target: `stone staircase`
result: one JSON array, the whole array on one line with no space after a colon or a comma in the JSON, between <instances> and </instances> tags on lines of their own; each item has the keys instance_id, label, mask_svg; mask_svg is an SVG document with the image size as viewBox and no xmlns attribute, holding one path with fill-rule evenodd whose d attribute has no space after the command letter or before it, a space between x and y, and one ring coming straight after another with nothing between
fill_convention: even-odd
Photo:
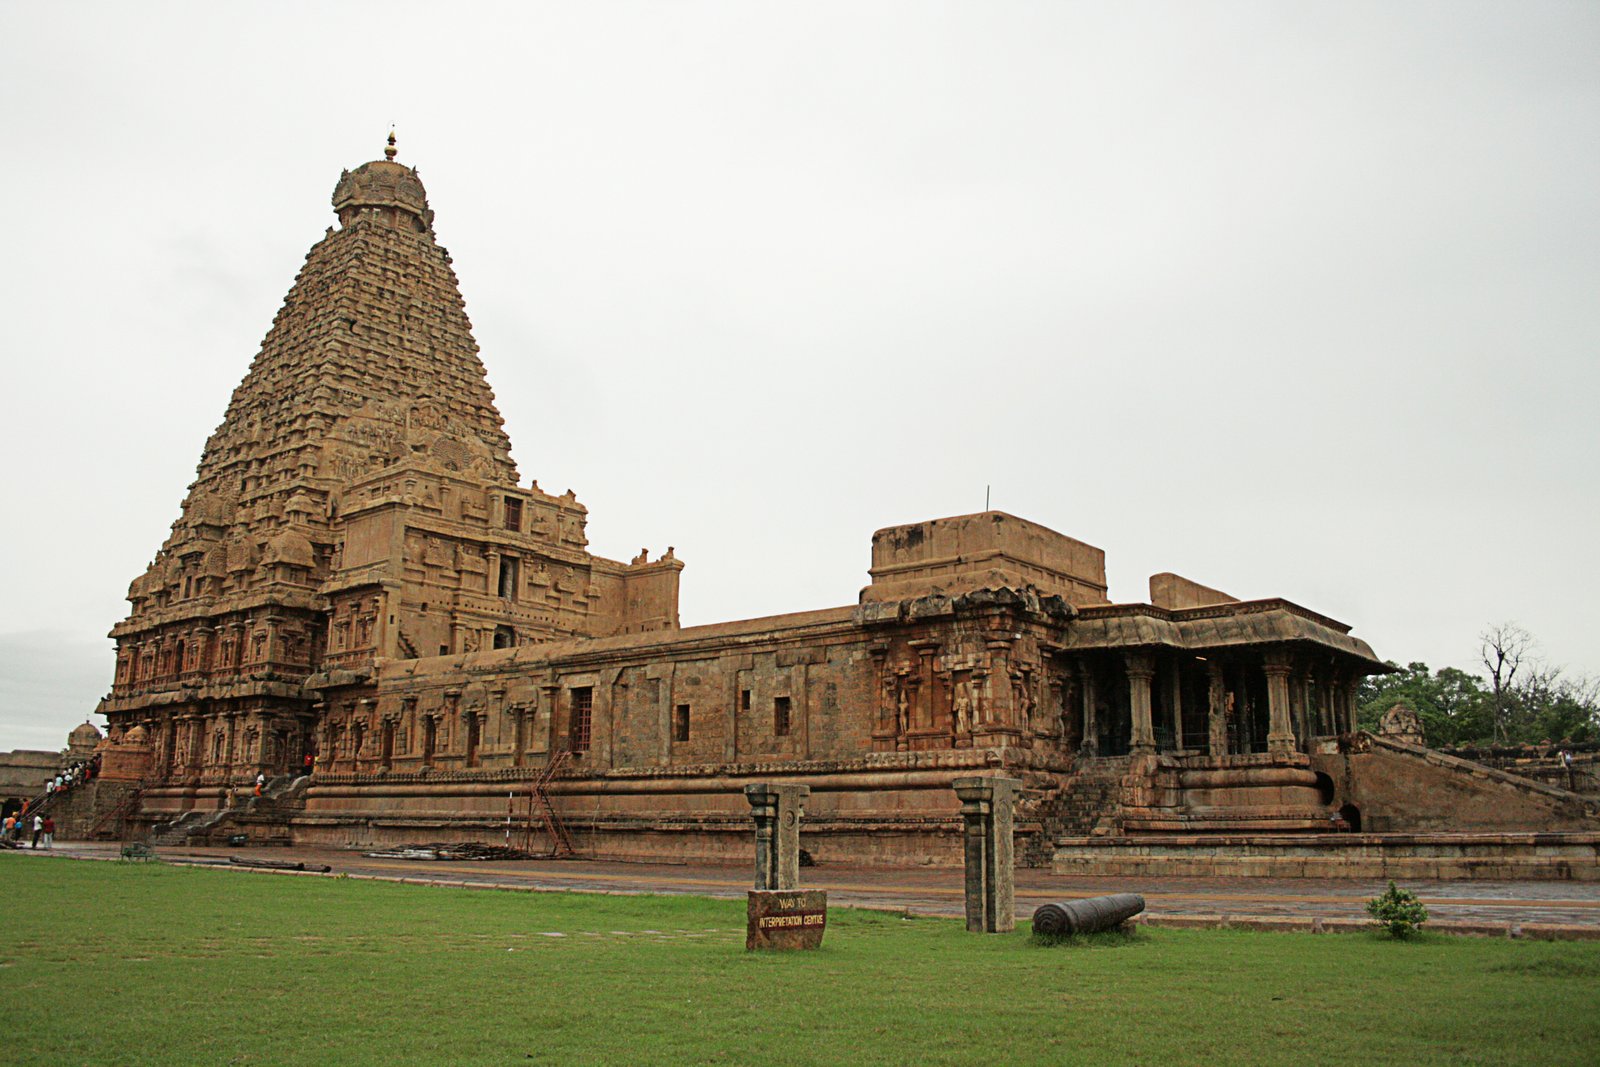
<instances>
[{"instance_id":1,"label":"stone staircase","mask_svg":"<svg viewBox=\"0 0 1600 1067\"><path fill-rule=\"evenodd\" d=\"M311 782L310 775L286 775L270 779L265 785L259 798L251 797L242 810L260 815L293 813L304 809L305 802L304 795Z\"/></svg>"},{"instance_id":2,"label":"stone staircase","mask_svg":"<svg viewBox=\"0 0 1600 1067\"><path fill-rule=\"evenodd\" d=\"M1025 850L1023 862L1025 866L1049 866L1057 840L1063 837L1085 837L1116 832L1122 803L1123 780L1129 771L1129 757L1094 757L1080 760L1074 773L1057 790L1043 798L1038 809L1042 829Z\"/></svg>"},{"instance_id":3,"label":"stone staircase","mask_svg":"<svg viewBox=\"0 0 1600 1067\"><path fill-rule=\"evenodd\" d=\"M304 809L304 795L310 783L310 776L285 775L272 778L264 785L261 797L250 796L236 806L185 812L176 818L153 828L149 838L150 845L178 845L190 842L216 844L220 838L218 830L228 820L237 820L250 825L233 828L237 830L249 829L259 834L261 826L284 823L291 814Z\"/></svg>"},{"instance_id":4,"label":"stone staircase","mask_svg":"<svg viewBox=\"0 0 1600 1067\"><path fill-rule=\"evenodd\" d=\"M1097 757L1085 760L1052 804L1047 805L1044 819L1047 835L1052 841L1063 836L1091 836L1099 833L1116 832L1121 806L1122 783L1129 770L1129 757Z\"/></svg>"},{"instance_id":5,"label":"stone staircase","mask_svg":"<svg viewBox=\"0 0 1600 1067\"><path fill-rule=\"evenodd\" d=\"M185 844L192 836L201 836L209 832L215 825L234 814L233 809L223 808L207 810L193 810L183 813L173 820L159 824L152 829L148 841L151 846L168 846Z\"/></svg>"}]
</instances>

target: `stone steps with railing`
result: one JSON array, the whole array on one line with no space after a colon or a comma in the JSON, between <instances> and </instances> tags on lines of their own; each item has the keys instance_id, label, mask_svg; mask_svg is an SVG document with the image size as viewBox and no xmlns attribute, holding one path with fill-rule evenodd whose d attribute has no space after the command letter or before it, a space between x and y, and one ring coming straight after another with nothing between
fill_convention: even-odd
<instances>
[{"instance_id":1,"label":"stone steps with railing","mask_svg":"<svg viewBox=\"0 0 1600 1067\"><path fill-rule=\"evenodd\" d=\"M177 818L152 827L147 843L153 846L166 845L180 845L186 843L191 837L205 834L218 823L233 814L233 809L224 808L201 811L193 810L182 813Z\"/></svg>"}]
</instances>

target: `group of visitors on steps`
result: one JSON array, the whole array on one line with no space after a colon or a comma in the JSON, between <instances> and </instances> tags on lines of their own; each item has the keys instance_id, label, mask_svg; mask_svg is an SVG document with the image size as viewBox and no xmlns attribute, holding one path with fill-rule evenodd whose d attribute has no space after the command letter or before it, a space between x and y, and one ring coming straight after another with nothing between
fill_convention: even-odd
<instances>
[{"instance_id":1,"label":"group of visitors on steps","mask_svg":"<svg viewBox=\"0 0 1600 1067\"><path fill-rule=\"evenodd\" d=\"M64 770L45 782L45 792L47 796L69 791L96 778L100 767L100 756L96 755L89 759L76 761Z\"/></svg>"}]
</instances>

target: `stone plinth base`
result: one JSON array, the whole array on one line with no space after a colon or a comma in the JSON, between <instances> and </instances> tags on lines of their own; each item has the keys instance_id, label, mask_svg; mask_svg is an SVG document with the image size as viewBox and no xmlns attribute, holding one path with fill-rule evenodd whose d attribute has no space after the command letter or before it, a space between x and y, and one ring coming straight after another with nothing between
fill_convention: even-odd
<instances>
[{"instance_id":1,"label":"stone plinth base","mask_svg":"<svg viewBox=\"0 0 1600 1067\"><path fill-rule=\"evenodd\" d=\"M1332 830L1332 783L1323 786L1303 753L1215 756L1166 754L1134 761L1119 823L1124 833L1174 835L1202 833L1262 834L1273 833L1301 834Z\"/></svg>"},{"instance_id":2,"label":"stone plinth base","mask_svg":"<svg viewBox=\"0 0 1600 1067\"><path fill-rule=\"evenodd\" d=\"M1055 874L1164 877L1397 878L1600 881L1600 833L1538 833L1438 834L1201 835L1082 838L1060 839L1051 867Z\"/></svg>"},{"instance_id":3,"label":"stone plinth base","mask_svg":"<svg viewBox=\"0 0 1600 1067\"><path fill-rule=\"evenodd\" d=\"M668 815L653 820L614 816L574 816L565 821L579 857L634 862L683 862L744 863L750 856L749 817ZM959 867L962 861L959 821L955 816L882 818L867 816L852 818L808 819L804 825L799 844L820 864ZM451 842L500 841L504 832L504 797L499 815L374 810L369 813L296 813L288 825L296 844L341 848L365 848L428 841ZM548 835L537 829L529 841L524 834L526 823L520 815L513 829L513 844L539 853L551 847Z\"/></svg>"},{"instance_id":4,"label":"stone plinth base","mask_svg":"<svg viewBox=\"0 0 1600 1067\"><path fill-rule=\"evenodd\" d=\"M814 949L820 947L826 927L827 893L822 890L753 890L748 893L746 950L769 950Z\"/></svg>"}]
</instances>

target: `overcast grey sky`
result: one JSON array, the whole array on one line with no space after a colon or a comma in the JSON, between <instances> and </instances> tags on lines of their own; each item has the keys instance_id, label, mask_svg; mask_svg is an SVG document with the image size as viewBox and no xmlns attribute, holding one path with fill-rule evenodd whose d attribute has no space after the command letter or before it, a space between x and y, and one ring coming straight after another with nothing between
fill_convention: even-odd
<instances>
[{"instance_id":1,"label":"overcast grey sky","mask_svg":"<svg viewBox=\"0 0 1600 1067\"><path fill-rule=\"evenodd\" d=\"M1596 458L1600 450L1600 3L1574 3L506 4L21 4L0 4L0 189L7 217L0 341L7 519L0 531L0 746L58 747L110 684L109 627L126 613L125 590L163 540L201 453L310 246L334 220L327 200L341 169L377 157L390 122L427 185L523 475L589 506L591 549L616 559L677 546L686 625L854 602L876 527L981 509L984 500L1105 549L1114 600L1145 600L1148 574L1169 569L1243 597L1284 596L1352 624L1384 657L1470 667L1486 624L1518 620L1557 664L1599 673Z\"/></svg>"}]
</instances>

